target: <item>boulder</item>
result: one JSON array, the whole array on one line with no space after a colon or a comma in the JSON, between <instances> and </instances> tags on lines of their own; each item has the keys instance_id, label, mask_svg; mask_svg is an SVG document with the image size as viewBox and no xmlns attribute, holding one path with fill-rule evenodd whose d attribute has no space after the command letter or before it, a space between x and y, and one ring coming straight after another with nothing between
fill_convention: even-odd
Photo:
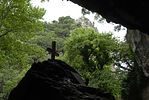
<instances>
[{"instance_id":1,"label":"boulder","mask_svg":"<svg viewBox=\"0 0 149 100\"><path fill-rule=\"evenodd\" d=\"M86 86L84 81L81 77L80 74L67 64L65 62L58 60L49 60L42 62L34 63L23 78L19 83L11 92L9 96L8 100L115 100L113 96L109 93L106 92L99 89Z\"/></svg>"}]
</instances>

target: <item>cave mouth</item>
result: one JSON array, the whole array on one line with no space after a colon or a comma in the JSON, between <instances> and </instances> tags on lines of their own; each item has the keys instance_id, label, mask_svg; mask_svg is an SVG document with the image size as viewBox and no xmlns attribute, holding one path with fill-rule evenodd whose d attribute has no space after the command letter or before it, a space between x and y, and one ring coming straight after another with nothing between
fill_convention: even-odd
<instances>
[{"instance_id":1,"label":"cave mouth","mask_svg":"<svg viewBox=\"0 0 149 100\"><path fill-rule=\"evenodd\" d=\"M149 2L143 0L131 1L130 3L130 0L99 0L91 0L93 1L88 0L84 1L85 0L69 0L93 12L96 12L102 15L106 20L114 22L122 25L130 29L137 29L144 33L148 34L149 33L148 29L149 15L147 15L147 14L149 7Z\"/></svg>"}]
</instances>

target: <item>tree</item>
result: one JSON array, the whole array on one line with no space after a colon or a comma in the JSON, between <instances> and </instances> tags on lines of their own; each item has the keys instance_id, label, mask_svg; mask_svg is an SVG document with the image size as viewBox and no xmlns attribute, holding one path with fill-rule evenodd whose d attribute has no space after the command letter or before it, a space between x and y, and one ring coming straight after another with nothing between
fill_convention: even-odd
<instances>
[{"instance_id":1,"label":"tree","mask_svg":"<svg viewBox=\"0 0 149 100\"><path fill-rule=\"evenodd\" d=\"M70 31L75 29L76 28L80 27L80 25L76 23L76 21L69 16L65 16L67 17L59 17L58 21L52 21L52 23L49 23L45 22L45 30L46 28L45 32L53 32L57 34L58 36L63 37L67 37L70 33Z\"/></svg>"},{"instance_id":2,"label":"tree","mask_svg":"<svg viewBox=\"0 0 149 100\"><path fill-rule=\"evenodd\" d=\"M73 20L70 16L66 16L64 17L59 17L58 21L55 20L51 22L43 22L44 26L44 31L42 32L37 33L36 36L33 37L30 41L30 43L36 44L46 50L47 48L51 47L51 45L52 41L56 41L57 43L57 49L59 53L63 53L63 49L65 38L68 37L68 36L72 30L73 30L78 27L82 27L78 25L74 19Z\"/></svg>"},{"instance_id":3,"label":"tree","mask_svg":"<svg viewBox=\"0 0 149 100\"><path fill-rule=\"evenodd\" d=\"M92 29L82 28L74 30L72 33L71 33L69 38L66 40L65 49L65 57L68 59L66 60L72 64L76 62L74 59L82 60L80 61L84 62L84 64L79 66L89 66L85 68L87 68L91 71L93 71L97 69L101 69L105 66L104 65L112 64L110 63L113 62L112 55L113 51L114 53L118 47L118 43L116 39L112 38L112 35L110 34L100 34ZM79 58L81 59L78 59Z\"/></svg>"},{"instance_id":4,"label":"tree","mask_svg":"<svg viewBox=\"0 0 149 100\"><path fill-rule=\"evenodd\" d=\"M35 44L39 46L45 50L48 50L46 49L52 47L52 41L56 41L57 46L55 47L57 47L57 51L60 53L61 52L63 52L63 48L65 39L58 36L56 33L52 32L44 32L41 34L37 34L35 37L34 35L34 39L33 37L30 41L31 44Z\"/></svg>"},{"instance_id":5,"label":"tree","mask_svg":"<svg viewBox=\"0 0 149 100\"><path fill-rule=\"evenodd\" d=\"M32 39L30 42L38 45L39 46L40 46L45 49L51 47L51 42L53 41L57 41L57 48L60 53L63 53L64 42L71 32L72 31L77 28L82 27L89 27L97 30L91 22L90 20L84 17L82 17L77 20L73 19L69 16L64 16L66 17L59 17L58 21L55 20L51 22L44 22L44 28L45 26L44 32L41 33L37 33L35 37L33 38Z\"/></svg>"},{"instance_id":6,"label":"tree","mask_svg":"<svg viewBox=\"0 0 149 100\"><path fill-rule=\"evenodd\" d=\"M42 18L45 12L43 9L37 7L32 7L29 0L18 1L14 0L2 0L0 3L0 13L1 17L0 21L0 42L1 40L0 48L1 54L0 52L2 63L0 64L5 64L1 66L8 65L5 63L8 63L9 59L15 61L11 61L11 63L13 62L17 62L14 59L20 60L18 62L22 62L23 59L19 59L23 57L24 59L27 55L24 53L27 52L29 53L29 48L32 49L33 49L34 45L28 44L30 43L26 42L34 36L33 32L36 32L42 30L42 22L40 21ZM14 64L7 64L10 65L14 65ZM19 57L21 57L20 58L16 58ZM36 51L35 49L34 51Z\"/></svg>"},{"instance_id":7,"label":"tree","mask_svg":"<svg viewBox=\"0 0 149 100\"><path fill-rule=\"evenodd\" d=\"M126 77L127 73L126 72L121 70L117 68L115 70L111 70L111 66L105 66L103 70L97 70L92 73L90 77L91 77L90 79L89 86L90 86L102 89L103 90L111 93L115 96L116 100L121 100L121 96L122 86L121 87L122 82Z\"/></svg>"},{"instance_id":8,"label":"tree","mask_svg":"<svg viewBox=\"0 0 149 100\"><path fill-rule=\"evenodd\" d=\"M7 93L9 93L11 89L15 86L24 74L25 72L34 61L37 61L42 60L46 58L46 54L44 50L40 47L39 46L34 44L30 44L28 41L32 38L33 38L35 32L42 31L43 27L43 25L41 21L43 16L45 12L44 9L38 8L39 7L34 7L30 4L30 0L1 0L0 3L0 42L1 40L0 47L0 80L0 87L3 91L0 91L0 99L3 100Z\"/></svg>"},{"instance_id":9,"label":"tree","mask_svg":"<svg viewBox=\"0 0 149 100\"><path fill-rule=\"evenodd\" d=\"M88 79L90 80L89 85L94 87L98 87L102 88L107 91L111 92L115 95L116 99L121 97L121 92L122 86L121 88L121 83L127 73L129 69L127 65L122 67L122 66L125 62L132 64L128 61L132 61L129 59L129 55L131 59L131 53L129 53L129 49L125 43L121 42L114 38L111 34L105 33L99 33L96 31L90 28L80 28L73 31L72 32L68 38L65 43L63 60L64 60L79 71L84 79ZM114 65L116 64L117 66Z\"/></svg>"},{"instance_id":10,"label":"tree","mask_svg":"<svg viewBox=\"0 0 149 100\"><path fill-rule=\"evenodd\" d=\"M142 69L136 62L138 61L135 61L135 62L131 69L126 76L126 77L122 82L122 91L121 89L122 93L122 98L125 100L144 100L143 97L147 97L141 93L144 93L143 91L146 90L145 92L146 92L145 94L149 95L147 93L146 91L148 91L146 88L146 87L148 84L148 79L144 74Z\"/></svg>"},{"instance_id":11,"label":"tree","mask_svg":"<svg viewBox=\"0 0 149 100\"><path fill-rule=\"evenodd\" d=\"M41 28L41 23L39 19L42 19L42 15L43 16L45 12L44 9L32 7L31 3L30 5L30 0L24 0L20 1L12 0L1 0L0 7L0 16L1 14L0 21L0 37L1 37L9 33L18 33L18 32L20 33L31 32L36 30L37 31L40 26Z\"/></svg>"}]
</instances>

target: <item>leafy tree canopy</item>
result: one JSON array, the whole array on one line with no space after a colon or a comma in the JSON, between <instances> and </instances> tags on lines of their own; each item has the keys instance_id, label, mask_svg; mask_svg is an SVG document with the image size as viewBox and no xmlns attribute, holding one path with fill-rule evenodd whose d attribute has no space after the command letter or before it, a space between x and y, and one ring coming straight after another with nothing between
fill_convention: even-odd
<instances>
[{"instance_id":1,"label":"leafy tree canopy","mask_svg":"<svg viewBox=\"0 0 149 100\"><path fill-rule=\"evenodd\" d=\"M37 7L38 8L32 7L31 3L30 5L30 0L1 0L0 7L0 16L1 14L0 21L0 37L1 37L9 33L15 33L20 32L18 33L27 32L31 32L36 30L37 31L40 26L41 28L40 18L41 20L45 12L45 10Z\"/></svg>"},{"instance_id":2,"label":"leafy tree canopy","mask_svg":"<svg viewBox=\"0 0 149 100\"><path fill-rule=\"evenodd\" d=\"M30 3L30 0L1 0L0 3L0 42L1 40L0 47L0 80L0 88L2 89L0 92L0 99L4 98L9 91L16 85L20 78L24 75L25 71L29 68L30 64L36 61L42 60L46 58L46 54L44 50L36 44L32 44L28 42L34 36L36 32L42 31L43 27L43 25L41 21L44 14L45 14L45 10L37 7L33 7Z\"/></svg>"},{"instance_id":3,"label":"leafy tree canopy","mask_svg":"<svg viewBox=\"0 0 149 100\"><path fill-rule=\"evenodd\" d=\"M79 66L87 68L92 71L96 70L97 69L101 69L105 66L104 65L112 64L110 63L113 62L113 54L116 50L118 47L118 41L116 39L112 38L112 35L110 34L100 34L92 29L80 28L75 30L71 33L69 38L66 40L65 49L65 55L68 60L71 64L74 64L76 61L76 60L80 61L84 62L84 64ZM73 59L77 59L75 60ZM76 66L75 64L74 66ZM76 65L78 66L80 65Z\"/></svg>"},{"instance_id":4,"label":"leafy tree canopy","mask_svg":"<svg viewBox=\"0 0 149 100\"><path fill-rule=\"evenodd\" d=\"M67 39L65 43L64 51L65 51L63 58L64 60L78 70L85 79L89 79L90 80L89 85L95 87L99 87L114 94L117 99L120 98L122 89L121 84L122 80L126 78L126 75L129 70L131 70L131 65L133 65L133 56L131 51L128 46L125 42L121 42L116 39L111 35L113 34L105 33L99 33L93 29L91 28L78 28L73 31Z\"/></svg>"},{"instance_id":5,"label":"leafy tree canopy","mask_svg":"<svg viewBox=\"0 0 149 100\"><path fill-rule=\"evenodd\" d=\"M78 27L80 27L76 22L76 21L69 16L65 16L67 17L59 17L58 21L54 20L54 21L51 22L53 23L48 22L50 23L45 22L45 30L46 28L45 32L53 32L57 34L57 35L61 37L65 37L69 35L71 30L73 30Z\"/></svg>"}]
</instances>

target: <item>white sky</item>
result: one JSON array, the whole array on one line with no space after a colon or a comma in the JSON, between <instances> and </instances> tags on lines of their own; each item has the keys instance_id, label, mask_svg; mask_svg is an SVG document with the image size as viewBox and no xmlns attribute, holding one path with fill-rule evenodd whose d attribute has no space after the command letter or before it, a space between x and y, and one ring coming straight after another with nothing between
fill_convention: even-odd
<instances>
[{"instance_id":1,"label":"white sky","mask_svg":"<svg viewBox=\"0 0 149 100\"><path fill-rule=\"evenodd\" d=\"M35 6L38 6L45 9L46 11L46 13L43 18L44 20L49 22L50 21L57 20L59 17L64 16L69 16L75 19L76 19L82 16L81 11L81 7L76 4L73 3L69 1L65 0L61 1L63 0L49 0L49 2L46 2L40 3L40 0L32 0L32 4ZM88 18L92 21L95 21L95 26L98 28L99 32L112 32L115 37L119 37L120 40L123 40L126 33L126 32L127 31L123 30L119 32L116 32L112 30L114 29L113 25L107 23L103 23L101 24L96 22L93 17L94 16L90 15L86 17Z\"/></svg>"}]
</instances>

